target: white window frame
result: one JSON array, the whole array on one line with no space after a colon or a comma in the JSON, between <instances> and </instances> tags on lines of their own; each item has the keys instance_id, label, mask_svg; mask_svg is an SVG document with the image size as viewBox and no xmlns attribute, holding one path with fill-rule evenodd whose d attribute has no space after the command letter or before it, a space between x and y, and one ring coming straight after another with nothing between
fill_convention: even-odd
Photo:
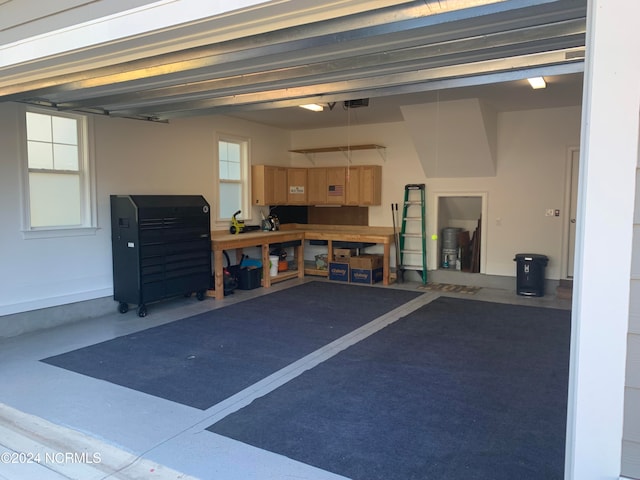
<instances>
[{"instance_id":1,"label":"white window frame","mask_svg":"<svg viewBox=\"0 0 640 480\"><path fill-rule=\"evenodd\" d=\"M231 218L222 217L220 210L220 184L226 182L220 178L220 170L219 145L221 141L240 144L241 156L241 179L239 183L241 184L241 214L239 218L245 220L251 220L252 216L250 198L250 174L249 176L251 161L251 139L247 137L223 133L216 134L215 152L216 164L215 163L216 179L216 206L215 211L217 223L228 227Z\"/></svg>"},{"instance_id":2,"label":"white window frame","mask_svg":"<svg viewBox=\"0 0 640 480\"><path fill-rule=\"evenodd\" d=\"M22 234L24 239L65 237L91 235L95 235L97 229L96 218L96 185L93 161L93 121L92 117L78 113L64 112L32 107L26 107L21 114L20 130L20 147L22 166ZM26 117L28 112L77 119L79 127L78 143L80 187L80 209L81 219L80 224L71 226L53 226L35 227L31 225L30 191L29 176L30 172L28 158Z\"/></svg>"}]
</instances>

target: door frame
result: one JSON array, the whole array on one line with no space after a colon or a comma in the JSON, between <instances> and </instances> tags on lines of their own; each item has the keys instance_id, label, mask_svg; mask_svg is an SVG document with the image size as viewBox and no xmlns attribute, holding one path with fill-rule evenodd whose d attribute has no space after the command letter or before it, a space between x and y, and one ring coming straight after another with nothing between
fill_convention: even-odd
<instances>
[{"instance_id":1,"label":"door frame","mask_svg":"<svg viewBox=\"0 0 640 480\"><path fill-rule=\"evenodd\" d=\"M433 238L433 235L439 236L438 226L439 224L438 212L440 199L446 197L477 197L481 198L481 231L480 254L480 274L486 273L487 253L488 201L488 191L447 191L443 190L434 192L430 196L430 206L427 224L427 232L431 232L428 236L428 252L427 256L428 264L428 270L434 270L438 269L439 263L439 249L438 251L439 240Z\"/></svg>"},{"instance_id":2,"label":"door frame","mask_svg":"<svg viewBox=\"0 0 640 480\"><path fill-rule=\"evenodd\" d=\"M574 188L577 195L578 185L572 185L572 162L574 154L578 153L578 162L580 157L580 146L567 146L565 165L565 181L564 204L563 210L564 214L561 218L563 219L562 239L561 258L561 279L573 279L574 277L568 275L569 259L570 254L575 254L575 243L573 249L569 248L571 210L570 212L572 188Z\"/></svg>"}]
</instances>

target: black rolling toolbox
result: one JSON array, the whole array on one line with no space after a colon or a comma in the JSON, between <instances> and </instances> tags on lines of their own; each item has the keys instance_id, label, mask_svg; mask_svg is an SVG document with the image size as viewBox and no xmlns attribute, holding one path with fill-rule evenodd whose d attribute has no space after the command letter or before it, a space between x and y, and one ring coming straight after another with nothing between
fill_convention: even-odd
<instances>
[{"instance_id":1,"label":"black rolling toolbox","mask_svg":"<svg viewBox=\"0 0 640 480\"><path fill-rule=\"evenodd\" d=\"M128 312L129 304L136 304L138 316L145 317L147 312L146 304L174 296L196 294L199 300L203 300L211 280L210 206L202 196L180 195L111 195L111 213L114 299L119 302L118 310L122 313Z\"/></svg>"}]
</instances>

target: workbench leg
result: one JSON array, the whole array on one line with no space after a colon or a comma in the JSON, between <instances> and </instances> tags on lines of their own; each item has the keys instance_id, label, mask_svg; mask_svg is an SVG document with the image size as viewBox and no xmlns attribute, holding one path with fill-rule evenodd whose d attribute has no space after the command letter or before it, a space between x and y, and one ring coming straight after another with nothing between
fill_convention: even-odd
<instances>
[{"instance_id":1,"label":"workbench leg","mask_svg":"<svg viewBox=\"0 0 640 480\"><path fill-rule=\"evenodd\" d=\"M295 247L295 255L297 262L298 278L304 278L305 271L304 256L304 240L300 241L300 245Z\"/></svg>"},{"instance_id":2,"label":"workbench leg","mask_svg":"<svg viewBox=\"0 0 640 480\"><path fill-rule=\"evenodd\" d=\"M383 285L389 285L390 281L390 243L384 243L383 248L384 246L383 255Z\"/></svg>"},{"instance_id":3,"label":"workbench leg","mask_svg":"<svg viewBox=\"0 0 640 480\"><path fill-rule=\"evenodd\" d=\"M220 300L224 299L224 285L223 268L224 270L223 261L223 250L215 250L214 253L214 261L215 299Z\"/></svg>"},{"instance_id":4,"label":"workbench leg","mask_svg":"<svg viewBox=\"0 0 640 480\"><path fill-rule=\"evenodd\" d=\"M262 244L262 251L263 273L263 287L268 289L271 285L270 270L269 248L269 244Z\"/></svg>"}]
</instances>

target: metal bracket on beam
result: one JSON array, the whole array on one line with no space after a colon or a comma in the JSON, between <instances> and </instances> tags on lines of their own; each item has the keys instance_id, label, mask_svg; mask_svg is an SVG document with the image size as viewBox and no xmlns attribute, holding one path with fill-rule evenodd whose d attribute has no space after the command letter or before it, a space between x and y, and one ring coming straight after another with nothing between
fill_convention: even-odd
<instances>
[{"instance_id":1,"label":"metal bracket on beam","mask_svg":"<svg viewBox=\"0 0 640 480\"><path fill-rule=\"evenodd\" d=\"M339 147L341 151L347 160L350 165L352 162L351 158L351 154L352 150L349 148Z\"/></svg>"},{"instance_id":2,"label":"metal bracket on beam","mask_svg":"<svg viewBox=\"0 0 640 480\"><path fill-rule=\"evenodd\" d=\"M381 157L384 163L386 163L387 157L386 151L386 147L385 147L377 145L375 146L376 150Z\"/></svg>"}]
</instances>

